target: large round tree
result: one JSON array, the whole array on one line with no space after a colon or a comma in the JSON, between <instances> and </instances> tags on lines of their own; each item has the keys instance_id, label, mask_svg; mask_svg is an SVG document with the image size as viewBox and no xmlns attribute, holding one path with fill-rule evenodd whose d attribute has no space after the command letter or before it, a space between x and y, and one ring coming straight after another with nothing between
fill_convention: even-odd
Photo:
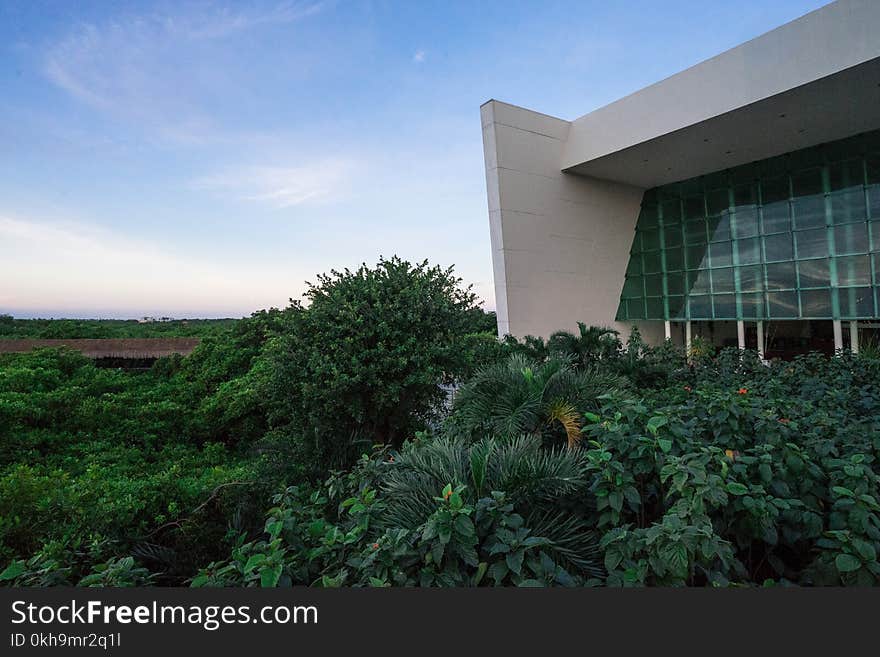
<instances>
[{"instance_id":1,"label":"large round tree","mask_svg":"<svg viewBox=\"0 0 880 657\"><path fill-rule=\"evenodd\" d=\"M485 329L485 319L476 304L476 295L449 269L429 265L427 261L415 265L394 256L371 268L363 265L357 270L334 271L320 276L304 295L307 303L295 302L287 314L290 327L270 344L266 354L268 400L276 436L297 442L299 456L316 470L343 467L373 443L400 444L435 416L447 395L442 386L470 365L465 336Z\"/></svg>"}]
</instances>

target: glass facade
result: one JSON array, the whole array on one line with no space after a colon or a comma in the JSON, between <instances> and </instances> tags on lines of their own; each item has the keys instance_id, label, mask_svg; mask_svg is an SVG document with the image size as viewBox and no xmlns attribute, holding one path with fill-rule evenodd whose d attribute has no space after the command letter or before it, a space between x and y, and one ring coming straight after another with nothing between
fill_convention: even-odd
<instances>
[{"instance_id":1,"label":"glass facade","mask_svg":"<svg viewBox=\"0 0 880 657\"><path fill-rule=\"evenodd\" d=\"M736 320L857 319L878 317L880 298L880 131L876 131L649 190L644 194L617 316L617 320Z\"/></svg>"}]
</instances>

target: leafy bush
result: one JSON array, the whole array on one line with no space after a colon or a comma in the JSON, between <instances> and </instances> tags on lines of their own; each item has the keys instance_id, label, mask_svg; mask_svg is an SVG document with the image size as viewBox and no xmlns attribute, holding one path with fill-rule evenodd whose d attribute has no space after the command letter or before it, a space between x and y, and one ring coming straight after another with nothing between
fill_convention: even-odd
<instances>
[{"instance_id":1,"label":"leafy bush","mask_svg":"<svg viewBox=\"0 0 880 657\"><path fill-rule=\"evenodd\" d=\"M447 395L441 384L450 384L468 367L468 353L460 347L463 337L482 328L473 293L448 269L432 267L425 262L414 265L397 258L381 260L375 268L366 267L323 275L305 292L308 308L297 302L289 309L285 331L268 344L265 396L274 433L296 442L295 458L316 474L350 465L373 442L398 446L439 414Z\"/></svg>"},{"instance_id":2,"label":"leafy bush","mask_svg":"<svg viewBox=\"0 0 880 657\"><path fill-rule=\"evenodd\" d=\"M363 458L355 472L343 478L333 477L313 492L296 486L275 497L276 506L268 512L265 540L246 542L242 536L229 561L211 564L194 578L193 585L253 585L268 586L297 584L386 586L391 585L449 586L506 585L575 585L594 581L600 573L595 536L578 516L564 510L567 501L574 505L585 485L583 457L577 452L544 451L532 440L522 439L508 443L483 441L470 446L459 440L440 439L405 446L402 452L379 451L373 459Z\"/></svg>"}]
</instances>

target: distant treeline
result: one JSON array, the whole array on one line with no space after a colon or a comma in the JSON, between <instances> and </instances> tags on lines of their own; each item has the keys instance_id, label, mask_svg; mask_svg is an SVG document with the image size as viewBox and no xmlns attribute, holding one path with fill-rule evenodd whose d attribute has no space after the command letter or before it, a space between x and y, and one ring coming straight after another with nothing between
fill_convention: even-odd
<instances>
[{"instance_id":1,"label":"distant treeline","mask_svg":"<svg viewBox=\"0 0 880 657\"><path fill-rule=\"evenodd\" d=\"M232 328L239 319L180 319L161 321L79 319L17 319L7 314L0 314L0 339L26 338L35 339L136 338L183 337L203 337L216 334Z\"/></svg>"}]
</instances>

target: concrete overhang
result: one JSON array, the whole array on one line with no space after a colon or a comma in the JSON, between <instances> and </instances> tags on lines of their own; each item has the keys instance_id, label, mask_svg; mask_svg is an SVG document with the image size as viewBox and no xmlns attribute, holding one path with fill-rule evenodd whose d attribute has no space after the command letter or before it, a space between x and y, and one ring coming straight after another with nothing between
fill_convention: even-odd
<instances>
[{"instance_id":1,"label":"concrete overhang","mask_svg":"<svg viewBox=\"0 0 880 657\"><path fill-rule=\"evenodd\" d=\"M724 53L571 122L561 167L564 171L646 188L673 182L880 128L880 3L876 0L840 0Z\"/></svg>"}]
</instances>

